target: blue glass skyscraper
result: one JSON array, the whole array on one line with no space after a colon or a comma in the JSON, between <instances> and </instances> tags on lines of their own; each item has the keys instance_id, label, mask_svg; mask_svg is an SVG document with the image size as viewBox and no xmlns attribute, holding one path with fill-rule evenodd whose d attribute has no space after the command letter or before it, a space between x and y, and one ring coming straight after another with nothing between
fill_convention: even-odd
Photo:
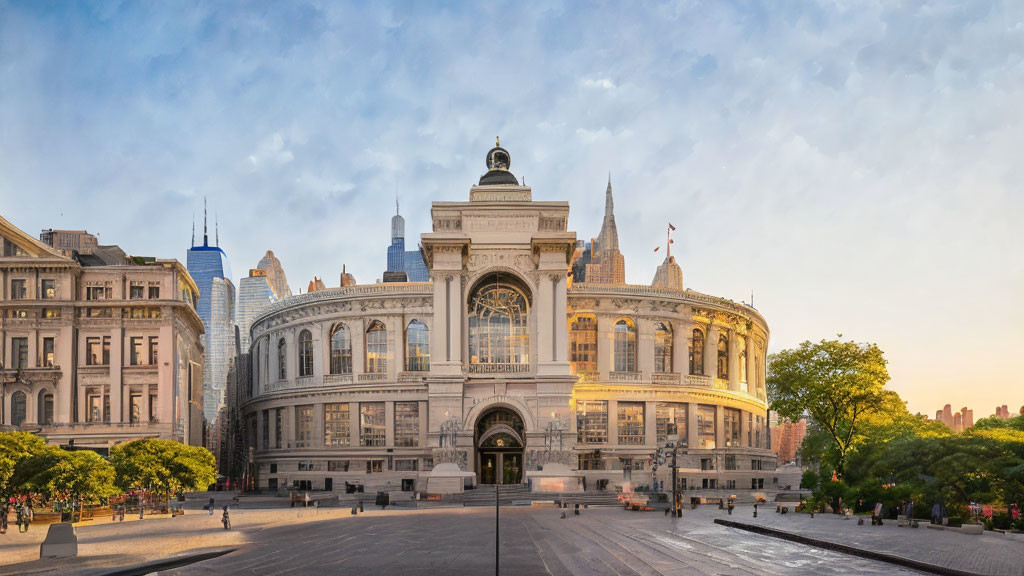
<instances>
[{"instance_id":1,"label":"blue glass skyscraper","mask_svg":"<svg viewBox=\"0 0 1024 576\"><path fill-rule=\"evenodd\" d=\"M218 246L209 246L204 202L203 246L192 246L187 253L187 269L199 288L200 294L197 311L203 322L205 331L203 338L205 353L203 372L203 411L208 423L213 424L220 409L223 405L230 363L236 357L235 314L235 287L231 280L231 271L225 252Z\"/></svg>"},{"instance_id":2,"label":"blue glass skyscraper","mask_svg":"<svg viewBox=\"0 0 1024 576\"><path fill-rule=\"evenodd\" d=\"M405 222L398 212L398 205L396 200L396 213L391 222L391 243L387 251L387 272L405 272L409 282L424 282L429 280L429 276L421 254L418 250L410 251L405 251L405 239L404 234Z\"/></svg>"}]
</instances>

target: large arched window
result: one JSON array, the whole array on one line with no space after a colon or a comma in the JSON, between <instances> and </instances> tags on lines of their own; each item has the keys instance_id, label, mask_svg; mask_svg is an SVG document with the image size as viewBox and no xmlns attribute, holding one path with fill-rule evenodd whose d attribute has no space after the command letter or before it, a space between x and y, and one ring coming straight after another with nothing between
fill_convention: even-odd
<instances>
[{"instance_id":1,"label":"large arched window","mask_svg":"<svg viewBox=\"0 0 1024 576\"><path fill-rule=\"evenodd\" d=\"M597 372L597 321L594 315L581 314L574 317L570 325L570 361L574 374Z\"/></svg>"},{"instance_id":2,"label":"large arched window","mask_svg":"<svg viewBox=\"0 0 1024 576\"><path fill-rule=\"evenodd\" d=\"M492 369L529 364L529 335L528 330L529 304L525 292L514 278L504 275L495 275L483 282L471 295L468 306L469 356L471 364L491 365Z\"/></svg>"},{"instance_id":3,"label":"large arched window","mask_svg":"<svg viewBox=\"0 0 1024 576\"><path fill-rule=\"evenodd\" d=\"M614 371L619 372L636 372L636 330L635 323L630 319L619 319L614 326Z\"/></svg>"},{"instance_id":4,"label":"large arched window","mask_svg":"<svg viewBox=\"0 0 1024 576\"><path fill-rule=\"evenodd\" d=\"M748 382L747 365L747 350L746 339L741 336L737 337L739 364L739 381L744 384Z\"/></svg>"},{"instance_id":5,"label":"large arched window","mask_svg":"<svg viewBox=\"0 0 1024 576\"><path fill-rule=\"evenodd\" d=\"M278 346L279 380L283 380L287 378L287 361L286 342L283 337L279 339Z\"/></svg>"},{"instance_id":6,"label":"large arched window","mask_svg":"<svg viewBox=\"0 0 1024 576\"><path fill-rule=\"evenodd\" d=\"M720 379L728 379L728 356L729 348L727 335L721 334L718 341L717 362L717 377Z\"/></svg>"},{"instance_id":7,"label":"large arched window","mask_svg":"<svg viewBox=\"0 0 1024 576\"><path fill-rule=\"evenodd\" d=\"M379 321L373 321L367 331L366 336L366 373L386 373L387 369L387 331L383 323Z\"/></svg>"},{"instance_id":8,"label":"large arched window","mask_svg":"<svg viewBox=\"0 0 1024 576\"><path fill-rule=\"evenodd\" d=\"M54 395L48 391L44 390L39 392L37 408L38 406L37 422L42 425L46 425L53 424L54 418Z\"/></svg>"},{"instance_id":9,"label":"large arched window","mask_svg":"<svg viewBox=\"0 0 1024 576\"><path fill-rule=\"evenodd\" d=\"M655 324L654 337L654 371L660 373L669 373L673 372L673 334L670 326L660 322Z\"/></svg>"},{"instance_id":10,"label":"large arched window","mask_svg":"<svg viewBox=\"0 0 1024 576\"><path fill-rule=\"evenodd\" d=\"M313 375L313 351L312 336L309 330L304 330L300 333L298 342L299 364L299 376L305 377Z\"/></svg>"},{"instance_id":11,"label":"large arched window","mask_svg":"<svg viewBox=\"0 0 1024 576\"><path fill-rule=\"evenodd\" d=\"M428 371L430 363L429 330L423 322L412 320L408 326L406 334L406 370L411 371Z\"/></svg>"},{"instance_id":12,"label":"large arched window","mask_svg":"<svg viewBox=\"0 0 1024 576\"><path fill-rule=\"evenodd\" d=\"M20 391L15 391L11 397L11 424L14 426L21 426L24 422L26 418L26 396L24 392Z\"/></svg>"},{"instance_id":13,"label":"large arched window","mask_svg":"<svg viewBox=\"0 0 1024 576\"><path fill-rule=\"evenodd\" d=\"M339 323L332 328L330 343L330 374L350 374L352 371L352 353L351 334L349 328L341 323Z\"/></svg>"},{"instance_id":14,"label":"large arched window","mask_svg":"<svg viewBox=\"0 0 1024 576\"><path fill-rule=\"evenodd\" d=\"M689 373L692 375L704 375L703 365L704 347L704 333L699 329L692 329L692 335L689 350Z\"/></svg>"}]
</instances>

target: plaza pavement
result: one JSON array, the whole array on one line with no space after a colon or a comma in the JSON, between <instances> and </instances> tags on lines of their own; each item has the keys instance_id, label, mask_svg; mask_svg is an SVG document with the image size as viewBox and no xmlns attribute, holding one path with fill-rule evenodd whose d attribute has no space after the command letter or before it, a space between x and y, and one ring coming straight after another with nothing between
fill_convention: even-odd
<instances>
[{"instance_id":1,"label":"plaza pavement","mask_svg":"<svg viewBox=\"0 0 1024 576\"><path fill-rule=\"evenodd\" d=\"M28 536L10 532L0 540L0 574L91 575L183 554L232 549L229 555L161 572L174 575L275 574L491 574L494 570L494 516L491 508L368 511L353 518L347 508L292 509L278 499L241 499L241 507L232 510L233 531L222 530L219 511L212 518L198 509L203 501L192 502L185 517L111 523L108 517L78 528L80 557L60 560L35 560L46 527L34 526ZM627 512L619 508L588 509L563 519L556 508L508 507L501 511L501 557L502 575L681 575L685 574L772 575L808 574L871 575L916 573L890 565L713 524L715 517L752 522L750 507L739 507L731 517L713 507L704 507L674 521L660 513ZM1018 538L988 534L973 536L916 528L856 526L856 520L796 515L779 516L763 508L757 521L778 528L851 539L859 544L919 555L937 562L977 561L980 574L1024 575L1018 563L1024 555L1024 543Z\"/></svg>"}]
</instances>

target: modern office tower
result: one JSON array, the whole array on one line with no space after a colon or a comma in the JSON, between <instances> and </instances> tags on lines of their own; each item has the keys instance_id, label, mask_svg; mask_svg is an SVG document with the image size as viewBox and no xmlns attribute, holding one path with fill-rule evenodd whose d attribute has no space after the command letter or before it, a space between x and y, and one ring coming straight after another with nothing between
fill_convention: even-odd
<instances>
[{"instance_id":1,"label":"modern office tower","mask_svg":"<svg viewBox=\"0 0 1024 576\"><path fill-rule=\"evenodd\" d=\"M250 269L248 277L240 279L238 291L238 325L240 336L240 348L242 352L248 351L250 343L249 329L253 320L268 306L279 299L270 283L266 270L256 268Z\"/></svg>"},{"instance_id":2,"label":"modern office tower","mask_svg":"<svg viewBox=\"0 0 1024 576\"><path fill-rule=\"evenodd\" d=\"M225 252L218 246L210 246L208 242L206 216L204 207L203 246L192 246L187 252L187 268L199 288L200 296L197 310L205 328L203 343L205 350L205 364L203 372L203 410L209 424L213 424L224 401L224 393L227 383L229 365L236 353L235 322L235 287L231 279L231 271Z\"/></svg>"},{"instance_id":3,"label":"modern office tower","mask_svg":"<svg viewBox=\"0 0 1024 576\"><path fill-rule=\"evenodd\" d=\"M279 300L292 296L283 267L272 251L268 250L265 255L258 263L257 268L264 270L267 274L268 281L273 289L275 294Z\"/></svg>"},{"instance_id":4,"label":"modern office tower","mask_svg":"<svg viewBox=\"0 0 1024 576\"><path fill-rule=\"evenodd\" d=\"M405 251L405 220L398 212L398 204L396 200L396 213L391 222L391 243L387 251L387 269L385 273L385 281L402 281L401 275L392 273L405 272L405 280L411 282L424 282L429 280L429 276L421 254L419 250Z\"/></svg>"},{"instance_id":5,"label":"modern office tower","mask_svg":"<svg viewBox=\"0 0 1024 576\"><path fill-rule=\"evenodd\" d=\"M203 349L200 343L203 325L195 309L199 293L191 276L177 260L125 256L117 246L99 247L106 256L81 252L82 245L57 249L40 242L0 217L0 394L0 429L13 428L38 434L50 443L91 449L105 455L112 445L140 438L172 439L195 446L203 443L202 386Z\"/></svg>"}]
</instances>

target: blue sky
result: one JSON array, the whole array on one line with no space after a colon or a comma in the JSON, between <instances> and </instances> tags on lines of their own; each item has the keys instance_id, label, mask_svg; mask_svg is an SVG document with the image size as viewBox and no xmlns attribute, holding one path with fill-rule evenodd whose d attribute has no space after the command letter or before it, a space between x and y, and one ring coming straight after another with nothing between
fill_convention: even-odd
<instances>
[{"instance_id":1,"label":"blue sky","mask_svg":"<svg viewBox=\"0 0 1024 576\"><path fill-rule=\"evenodd\" d=\"M983 2L773 3L404 3L0 2L0 214L32 234L43 228L84 228L132 253L184 259L194 213L200 228L204 195L220 223L220 240L238 275L255 265L267 248L279 255L295 291L317 274L335 286L343 263L362 282L373 282L383 271L396 190L410 237L428 230L431 200L466 200L497 134L512 154L512 170L534 188L534 199L571 201L570 227L583 239L598 234L606 178L611 171L622 247L631 283L650 283L667 220L677 226L675 250L690 288L755 304L771 322L773 350L838 334L878 344L887 352L894 386L914 409L932 414L948 402L987 415L1004 402L1015 412L1024 402L1024 257L1022 166L1024 143L1024 4Z\"/></svg>"}]
</instances>

